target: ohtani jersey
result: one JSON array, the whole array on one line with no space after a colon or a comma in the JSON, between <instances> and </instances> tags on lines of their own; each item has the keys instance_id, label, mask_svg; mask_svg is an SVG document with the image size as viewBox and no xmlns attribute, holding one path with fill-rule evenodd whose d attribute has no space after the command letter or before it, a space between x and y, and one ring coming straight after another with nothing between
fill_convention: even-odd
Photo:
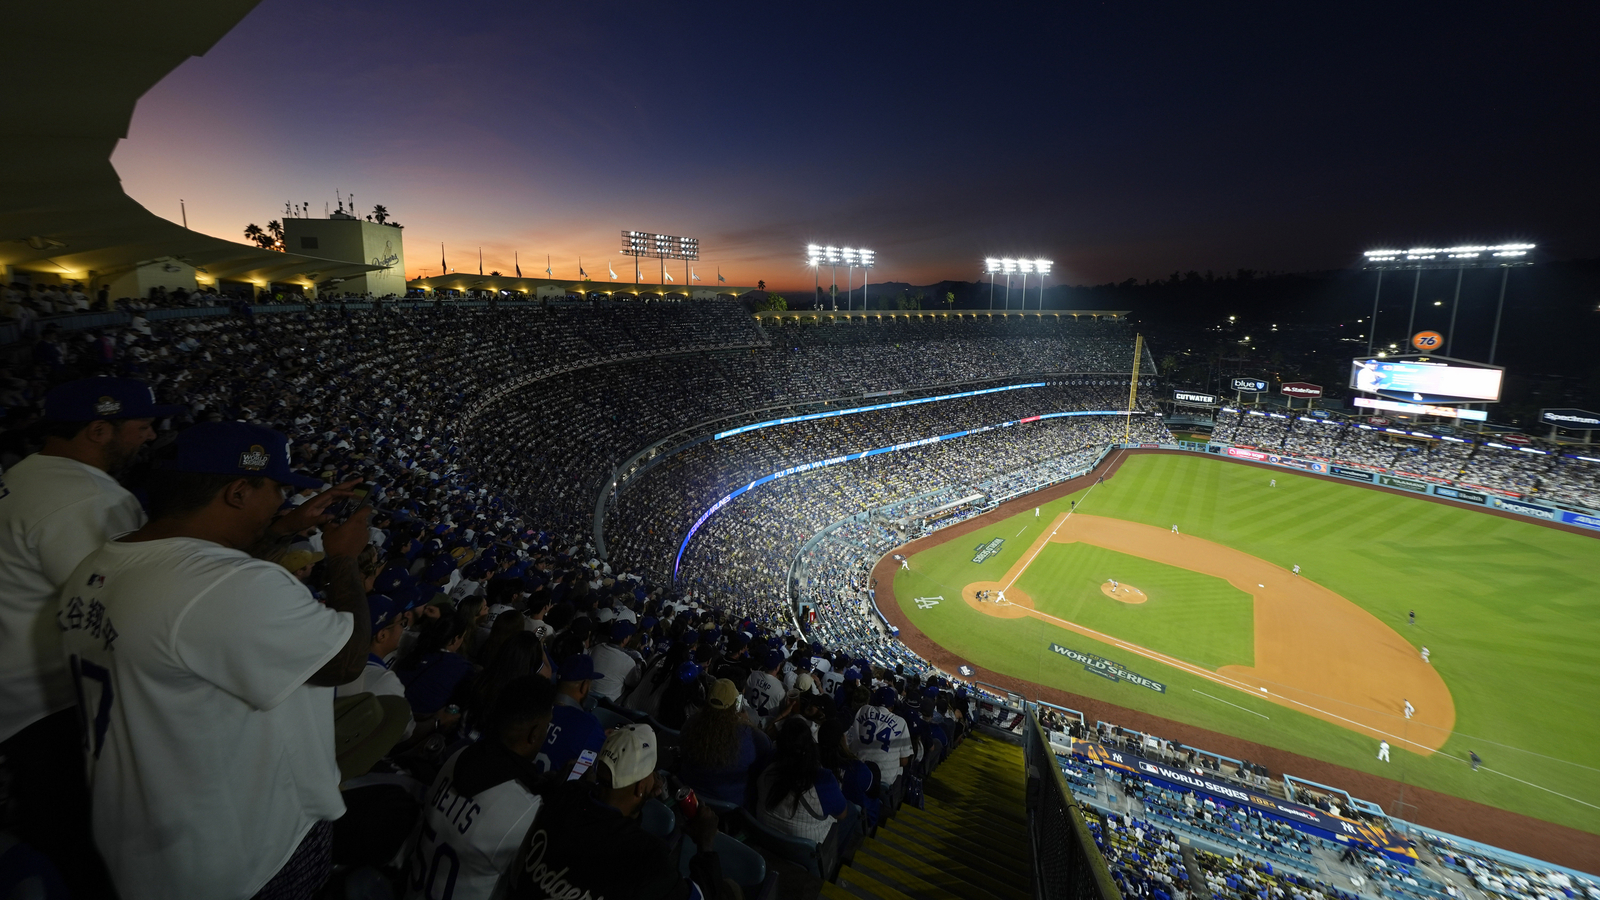
<instances>
[{"instance_id":1,"label":"ohtani jersey","mask_svg":"<svg viewBox=\"0 0 1600 900\"><path fill-rule=\"evenodd\" d=\"M901 773L901 758L913 755L909 734L909 727L905 719L886 708L865 704L857 713L850 734L851 745L861 761L878 763L882 784L886 786L894 783Z\"/></svg>"},{"instance_id":2,"label":"ohtani jersey","mask_svg":"<svg viewBox=\"0 0 1600 900\"><path fill-rule=\"evenodd\" d=\"M764 725L766 720L780 712L787 695L784 683L771 674L763 671L751 672L747 682L745 696L752 718Z\"/></svg>"},{"instance_id":3,"label":"ohtani jersey","mask_svg":"<svg viewBox=\"0 0 1600 900\"><path fill-rule=\"evenodd\" d=\"M505 767L506 779L467 796L457 789L457 766L467 754L466 766L481 764L492 754L512 758L512 753L493 745L473 745L452 755L437 777L428 794L422 822L409 860L406 897L410 900L488 900L502 874L509 869L529 827L541 807L542 799Z\"/></svg>"},{"instance_id":4,"label":"ohtani jersey","mask_svg":"<svg viewBox=\"0 0 1600 900\"><path fill-rule=\"evenodd\" d=\"M324 607L282 566L198 538L173 538L134 543L108 542L73 570L60 597L58 621L83 716L94 835L122 900L183 897L249 898L283 866L318 820L337 820L345 812L334 748L333 689L305 683L344 646L352 631L352 615Z\"/></svg>"}]
</instances>

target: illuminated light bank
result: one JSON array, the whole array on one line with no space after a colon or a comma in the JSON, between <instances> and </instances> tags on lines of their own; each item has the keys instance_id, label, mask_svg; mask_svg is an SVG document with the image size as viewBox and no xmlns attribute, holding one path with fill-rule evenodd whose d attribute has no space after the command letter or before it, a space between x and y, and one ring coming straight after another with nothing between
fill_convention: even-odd
<instances>
[{"instance_id":1,"label":"illuminated light bank","mask_svg":"<svg viewBox=\"0 0 1600 900\"><path fill-rule=\"evenodd\" d=\"M882 454L919 447L1016 425L1057 418L1097 416L1125 416L1130 414L1123 410L1092 410L1082 411L1055 412L914 440L797 465L762 477L732 491L717 501L700 516L687 532L676 555L674 565L674 581L678 575L682 557L690 541L710 517L750 490L784 477ZM1133 415L1145 415L1141 410Z\"/></svg>"},{"instance_id":2,"label":"illuminated light bank","mask_svg":"<svg viewBox=\"0 0 1600 900\"><path fill-rule=\"evenodd\" d=\"M895 401L866 406L807 414L764 421L713 434L714 441L761 429L794 423L927 403L985 395L1014 390L1047 386L1047 382L1032 382L901 401Z\"/></svg>"}]
</instances>

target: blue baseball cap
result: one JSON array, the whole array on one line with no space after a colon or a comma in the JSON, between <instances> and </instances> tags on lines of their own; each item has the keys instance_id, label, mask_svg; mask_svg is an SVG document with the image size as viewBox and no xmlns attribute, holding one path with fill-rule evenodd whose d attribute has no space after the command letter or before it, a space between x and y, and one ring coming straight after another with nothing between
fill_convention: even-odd
<instances>
[{"instance_id":1,"label":"blue baseball cap","mask_svg":"<svg viewBox=\"0 0 1600 900\"><path fill-rule=\"evenodd\" d=\"M782 650L774 649L769 651L764 660L763 665L763 669L771 669L782 665L788 659Z\"/></svg>"},{"instance_id":2,"label":"blue baseball cap","mask_svg":"<svg viewBox=\"0 0 1600 900\"><path fill-rule=\"evenodd\" d=\"M86 422L103 419L165 418L186 411L186 406L156 404L153 389L143 381L132 379L97 377L64 383L48 391L44 401L44 418L49 421Z\"/></svg>"},{"instance_id":3,"label":"blue baseball cap","mask_svg":"<svg viewBox=\"0 0 1600 900\"><path fill-rule=\"evenodd\" d=\"M368 594L367 599L371 624L371 630L375 633L393 623L400 611L397 603L392 599L382 594Z\"/></svg>"},{"instance_id":4,"label":"blue baseball cap","mask_svg":"<svg viewBox=\"0 0 1600 900\"><path fill-rule=\"evenodd\" d=\"M404 568L392 567L381 571L374 582L374 586L377 591L385 593L415 581Z\"/></svg>"},{"instance_id":5,"label":"blue baseball cap","mask_svg":"<svg viewBox=\"0 0 1600 900\"><path fill-rule=\"evenodd\" d=\"M702 672L701 666L691 660L687 660L679 664L676 673L677 678L680 682L689 683L699 678Z\"/></svg>"},{"instance_id":6,"label":"blue baseball cap","mask_svg":"<svg viewBox=\"0 0 1600 900\"><path fill-rule=\"evenodd\" d=\"M283 434L267 427L234 422L206 422L194 425L180 433L175 441L176 457L162 462L161 468L175 471L236 476L241 478L266 477L280 483L300 488L321 488L322 480L297 474L290 469L289 442Z\"/></svg>"},{"instance_id":7,"label":"blue baseball cap","mask_svg":"<svg viewBox=\"0 0 1600 900\"><path fill-rule=\"evenodd\" d=\"M876 690L872 696L872 701L873 705L883 707L893 707L897 701L897 695L895 691L892 687L884 686Z\"/></svg>"},{"instance_id":8,"label":"blue baseball cap","mask_svg":"<svg viewBox=\"0 0 1600 900\"><path fill-rule=\"evenodd\" d=\"M633 623L623 619L617 619L611 623L610 634L612 640L616 642L623 641L634 633L637 629Z\"/></svg>"},{"instance_id":9,"label":"blue baseball cap","mask_svg":"<svg viewBox=\"0 0 1600 900\"><path fill-rule=\"evenodd\" d=\"M558 680L564 682L577 682L593 679L596 674L591 657L587 654L579 653L568 658L560 666Z\"/></svg>"}]
</instances>

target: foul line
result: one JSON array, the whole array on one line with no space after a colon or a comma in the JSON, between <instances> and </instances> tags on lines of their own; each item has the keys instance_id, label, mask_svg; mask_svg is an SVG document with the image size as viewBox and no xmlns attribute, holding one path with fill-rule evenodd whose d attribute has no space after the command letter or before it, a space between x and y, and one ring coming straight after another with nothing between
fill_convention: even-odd
<instances>
[{"instance_id":1,"label":"foul line","mask_svg":"<svg viewBox=\"0 0 1600 900\"><path fill-rule=\"evenodd\" d=\"M1600 806L1556 791L1491 768L1483 765L1484 770L1510 779L1526 785L1534 787L1571 801L1576 802L1594 809L1600 809Z\"/></svg>"},{"instance_id":2,"label":"foul line","mask_svg":"<svg viewBox=\"0 0 1600 900\"><path fill-rule=\"evenodd\" d=\"M1007 582L1001 590L1009 589L1022 575L1035 559L1040 552L1048 545L1059 530L1076 511L1076 504L1069 504L1069 511L1058 520L1047 538L1043 540L1024 564L1017 571L1016 575ZM1078 504L1084 502L1095 487L1102 483L1103 474L1084 493L1079 499ZM1122 449L1118 451L1118 457L1125 454L1126 450ZM1116 460L1114 458L1111 465L1114 466Z\"/></svg>"},{"instance_id":3,"label":"foul line","mask_svg":"<svg viewBox=\"0 0 1600 900\"><path fill-rule=\"evenodd\" d=\"M1020 536L1021 533L1026 530L1028 526L1024 525L1022 529L1021 528L1014 537Z\"/></svg>"},{"instance_id":4,"label":"foul line","mask_svg":"<svg viewBox=\"0 0 1600 900\"><path fill-rule=\"evenodd\" d=\"M1259 716L1265 719L1270 719L1270 717L1257 711L1250 709L1196 689L1191 689L1192 691L1201 695L1236 708Z\"/></svg>"}]
</instances>

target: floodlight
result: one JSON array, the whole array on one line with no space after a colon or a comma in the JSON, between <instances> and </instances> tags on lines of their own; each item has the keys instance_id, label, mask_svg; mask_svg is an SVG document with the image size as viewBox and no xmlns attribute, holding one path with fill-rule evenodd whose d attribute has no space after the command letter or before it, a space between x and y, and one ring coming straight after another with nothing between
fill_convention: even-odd
<instances>
[{"instance_id":1,"label":"floodlight","mask_svg":"<svg viewBox=\"0 0 1600 900\"><path fill-rule=\"evenodd\" d=\"M1017 260L1010 258L1001 258L1002 270L1005 274L1012 274L1018 271Z\"/></svg>"},{"instance_id":2,"label":"floodlight","mask_svg":"<svg viewBox=\"0 0 1600 900\"><path fill-rule=\"evenodd\" d=\"M841 254L842 262L847 266L855 266L857 259L857 251L853 248L841 248Z\"/></svg>"},{"instance_id":3,"label":"floodlight","mask_svg":"<svg viewBox=\"0 0 1600 900\"><path fill-rule=\"evenodd\" d=\"M1026 274L1033 272L1034 268L1032 260L1023 258L1016 261L1019 269L1021 273Z\"/></svg>"},{"instance_id":4,"label":"floodlight","mask_svg":"<svg viewBox=\"0 0 1600 900\"><path fill-rule=\"evenodd\" d=\"M989 274L998 273L1002 271L1001 264L1001 260L994 258L985 258L985 272Z\"/></svg>"},{"instance_id":5,"label":"floodlight","mask_svg":"<svg viewBox=\"0 0 1600 900\"><path fill-rule=\"evenodd\" d=\"M1457 269L1467 267L1521 265L1530 264L1524 258L1536 245L1527 243L1508 243L1497 245L1462 245L1450 247L1416 247L1408 249L1383 249L1364 251L1363 266L1375 269Z\"/></svg>"},{"instance_id":6,"label":"floodlight","mask_svg":"<svg viewBox=\"0 0 1600 900\"><path fill-rule=\"evenodd\" d=\"M1033 263L1037 272L1042 275L1048 275L1053 265L1052 261L1044 259L1035 259Z\"/></svg>"},{"instance_id":7,"label":"floodlight","mask_svg":"<svg viewBox=\"0 0 1600 900\"><path fill-rule=\"evenodd\" d=\"M863 267L873 267L875 260L875 251L864 249L858 249L859 261L859 265Z\"/></svg>"},{"instance_id":8,"label":"floodlight","mask_svg":"<svg viewBox=\"0 0 1600 900\"><path fill-rule=\"evenodd\" d=\"M824 248L825 260L829 263L835 265L841 261L841 254L839 248L829 246Z\"/></svg>"}]
</instances>

